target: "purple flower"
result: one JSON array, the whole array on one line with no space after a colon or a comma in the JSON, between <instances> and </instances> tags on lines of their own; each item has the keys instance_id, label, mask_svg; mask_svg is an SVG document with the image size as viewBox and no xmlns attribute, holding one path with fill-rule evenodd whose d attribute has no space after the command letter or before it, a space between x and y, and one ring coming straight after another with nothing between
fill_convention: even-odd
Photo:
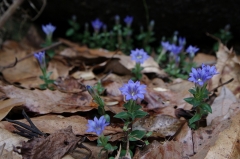
<instances>
[{"instance_id":1,"label":"purple flower","mask_svg":"<svg viewBox=\"0 0 240 159\"><path fill-rule=\"evenodd\" d=\"M188 80L195 83L196 84L200 86L203 86L206 81L207 83L207 80L211 79L214 75L218 74L218 73L215 66L211 66L202 64L202 68L197 68L199 69L192 68L192 72L190 74L190 78Z\"/></svg>"},{"instance_id":2,"label":"purple flower","mask_svg":"<svg viewBox=\"0 0 240 159\"><path fill-rule=\"evenodd\" d=\"M86 132L93 132L97 134L99 136L100 136L107 125L109 125L109 123L107 123L105 117L103 116L101 116L98 121L97 117L94 117L94 120L88 120L88 125L87 123L88 130L87 128Z\"/></svg>"},{"instance_id":3,"label":"purple flower","mask_svg":"<svg viewBox=\"0 0 240 159\"><path fill-rule=\"evenodd\" d=\"M95 32L99 32L99 31L101 28L103 24L99 19L97 19L91 22L92 26L93 27Z\"/></svg>"},{"instance_id":4,"label":"purple flower","mask_svg":"<svg viewBox=\"0 0 240 159\"><path fill-rule=\"evenodd\" d=\"M149 58L149 57L146 52L142 49L137 49L135 50L131 50L131 54L130 55L132 60L135 61L137 62L135 63L141 63L142 64L145 60Z\"/></svg>"},{"instance_id":5,"label":"purple flower","mask_svg":"<svg viewBox=\"0 0 240 159\"><path fill-rule=\"evenodd\" d=\"M161 42L161 44L163 48L164 49L168 51L172 50L171 49L171 43L170 45L168 41L166 42Z\"/></svg>"},{"instance_id":6,"label":"purple flower","mask_svg":"<svg viewBox=\"0 0 240 159\"><path fill-rule=\"evenodd\" d=\"M208 80L207 77L208 77L204 69L203 71L201 68L198 68L198 69L192 68L192 72L190 74L190 78L188 80L200 86L204 86L202 85Z\"/></svg>"},{"instance_id":7,"label":"purple flower","mask_svg":"<svg viewBox=\"0 0 240 159\"><path fill-rule=\"evenodd\" d=\"M43 70L46 69L45 53L46 52L37 52L39 53L34 53L34 56L37 60L39 64L41 69Z\"/></svg>"},{"instance_id":8,"label":"purple flower","mask_svg":"<svg viewBox=\"0 0 240 159\"><path fill-rule=\"evenodd\" d=\"M206 65L202 64L202 70L204 70L205 71L207 75L207 79L211 79L214 75L219 74L217 71L215 66Z\"/></svg>"},{"instance_id":9,"label":"purple flower","mask_svg":"<svg viewBox=\"0 0 240 159\"><path fill-rule=\"evenodd\" d=\"M130 27L132 23L133 19L133 17L131 16L126 16L124 20L124 21L128 27Z\"/></svg>"},{"instance_id":10,"label":"purple flower","mask_svg":"<svg viewBox=\"0 0 240 159\"><path fill-rule=\"evenodd\" d=\"M190 56L193 57L194 57L195 53L200 49L196 47L190 45L186 50L187 54L188 52Z\"/></svg>"},{"instance_id":11,"label":"purple flower","mask_svg":"<svg viewBox=\"0 0 240 159\"><path fill-rule=\"evenodd\" d=\"M129 99L137 100L137 98L143 99L144 97L145 92L146 94L146 85L141 85L139 81L136 81L135 83L131 80L129 80L128 83L123 85L124 86L119 89L122 93L122 94L126 96L126 100L131 100Z\"/></svg>"},{"instance_id":12,"label":"purple flower","mask_svg":"<svg viewBox=\"0 0 240 159\"><path fill-rule=\"evenodd\" d=\"M178 40L178 42L180 46L184 46L186 43L186 38L184 37L179 37Z\"/></svg>"},{"instance_id":13,"label":"purple flower","mask_svg":"<svg viewBox=\"0 0 240 159\"><path fill-rule=\"evenodd\" d=\"M181 51L182 50L182 46L177 46L174 44L172 44L170 49L171 53L175 54L173 55L178 55Z\"/></svg>"},{"instance_id":14,"label":"purple flower","mask_svg":"<svg viewBox=\"0 0 240 159\"><path fill-rule=\"evenodd\" d=\"M55 31L56 27L54 26L50 23L46 25L44 25L46 26L42 25L42 29L45 33L47 36L51 36L54 31Z\"/></svg>"}]
</instances>

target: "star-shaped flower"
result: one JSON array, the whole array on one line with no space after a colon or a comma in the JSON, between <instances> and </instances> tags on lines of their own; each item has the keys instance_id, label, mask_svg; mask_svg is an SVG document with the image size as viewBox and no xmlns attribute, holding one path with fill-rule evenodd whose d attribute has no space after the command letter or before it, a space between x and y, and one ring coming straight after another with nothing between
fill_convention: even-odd
<instances>
[{"instance_id":1,"label":"star-shaped flower","mask_svg":"<svg viewBox=\"0 0 240 159\"><path fill-rule=\"evenodd\" d=\"M109 126L109 123L107 123L105 117L103 116L101 116L98 120L97 117L94 117L94 120L88 120L88 125L87 123L88 130L87 128L86 132L93 132L97 134L99 137L103 132L103 131L108 124Z\"/></svg>"},{"instance_id":2,"label":"star-shaped flower","mask_svg":"<svg viewBox=\"0 0 240 159\"><path fill-rule=\"evenodd\" d=\"M130 55L132 60L135 61L137 62L135 63L142 63L140 64L144 63L145 60L149 58L149 57L146 52L142 49L135 49L137 50L132 50Z\"/></svg>"}]
</instances>

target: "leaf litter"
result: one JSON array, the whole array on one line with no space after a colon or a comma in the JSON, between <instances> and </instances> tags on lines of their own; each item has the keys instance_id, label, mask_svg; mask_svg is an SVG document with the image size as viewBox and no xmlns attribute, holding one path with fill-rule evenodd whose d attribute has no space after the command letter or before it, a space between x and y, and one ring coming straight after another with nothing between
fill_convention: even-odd
<instances>
[{"instance_id":1,"label":"leaf litter","mask_svg":"<svg viewBox=\"0 0 240 159\"><path fill-rule=\"evenodd\" d=\"M84 136L89 140L82 143L91 149L93 154L92 158L96 158L100 149L94 143L97 138L94 134L86 133L86 128L87 120L92 117L97 106L85 88L86 84L95 85L100 79L105 89L103 96L106 106L106 110L115 114L123 110L124 99L121 95L119 88L131 77L131 69L135 66L130 58L119 51L115 52L110 52L103 49L89 49L71 42L64 39L60 39L61 43L65 44L65 48L57 50L57 54L49 64L48 70L53 72L51 78L55 80L55 91L45 90L39 90L39 85L42 81L38 78L41 74L40 70L35 59L31 57L17 63L14 67L2 70L2 74L7 83L1 83L0 88L1 93L8 99L1 99L0 104L0 116L2 120L0 124L1 129L0 133L1 138L0 145L4 145L2 149L4 153L9 152L18 156L13 150L12 144L22 150L21 153L23 158L40 158L36 155L46 158L77 158L76 156L83 158L78 152L74 156L76 145ZM143 70L144 76L142 82L148 86L144 101L141 105L150 115L140 120L135 121L133 127L140 129L153 131L152 142L142 149L137 148L134 158L197 158L213 158L217 156L220 158L239 158L239 79L239 61L235 53L220 43L218 52L216 53L217 59L201 54L202 57L209 59L207 63L215 64L220 73L210 81L209 89L212 90L222 83L234 77L234 81L222 87L218 87L217 96L211 105L213 113L206 118L207 126L194 131L188 128L185 119L177 115L178 110L190 111L191 107L182 99L189 96L188 90L194 86L187 81L177 79L170 83L165 83L163 79L168 76L151 57L143 65ZM30 118L37 128L43 132L50 134L48 137L41 137L28 140L10 132L17 130L13 126L13 124L3 120L11 111L15 106L21 106L30 113L35 113ZM0 51L1 66L5 66L14 61L15 57L22 58L31 53L35 49L30 47L26 48L20 46L24 45L9 41L7 45ZM110 136L110 141L114 142L121 139L124 135L122 131L123 122L116 121L107 126L103 134ZM198 56L195 60L200 64L203 63ZM149 73L154 74L154 78L147 76ZM20 122L27 123L25 119L19 119ZM54 145L51 149L48 145Z\"/></svg>"}]
</instances>

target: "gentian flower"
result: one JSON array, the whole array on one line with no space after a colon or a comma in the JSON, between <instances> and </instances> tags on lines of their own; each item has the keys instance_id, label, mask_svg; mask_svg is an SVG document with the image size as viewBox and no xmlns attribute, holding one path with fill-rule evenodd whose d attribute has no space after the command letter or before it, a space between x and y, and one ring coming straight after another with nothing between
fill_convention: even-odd
<instances>
[{"instance_id":1,"label":"gentian flower","mask_svg":"<svg viewBox=\"0 0 240 159\"><path fill-rule=\"evenodd\" d=\"M46 69L45 53L44 51L42 52L34 53L34 56L37 60L39 64L41 69L44 70Z\"/></svg>"},{"instance_id":2,"label":"gentian flower","mask_svg":"<svg viewBox=\"0 0 240 159\"><path fill-rule=\"evenodd\" d=\"M165 49L166 51L170 51L172 46L171 47L171 43L170 45L168 41L166 42L161 42L161 44L164 50Z\"/></svg>"},{"instance_id":3,"label":"gentian flower","mask_svg":"<svg viewBox=\"0 0 240 159\"><path fill-rule=\"evenodd\" d=\"M131 16L126 16L124 20L124 21L128 27L130 27L132 23L133 19L133 17Z\"/></svg>"},{"instance_id":4,"label":"gentian flower","mask_svg":"<svg viewBox=\"0 0 240 159\"><path fill-rule=\"evenodd\" d=\"M207 83L207 80L211 79L214 75L218 74L218 73L215 66L211 66L202 64L202 68L197 68L199 69L192 68L192 72L190 74L190 78L188 80L195 83L196 84L200 86L203 86L206 81Z\"/></svg>"},{"instance_id":5,"label":"gentian flower","mask_svg":"<svg viewBox=\"0 0 240 159\"><path fill-rule=\"evenodd\" d=\"M120 16L119 15L115 15L114 20L115 18L115 23L118 24L119 24L120 18Z\"/></svg>"},{"instance_id":6,"label":"gentian flower","mask_svg":"<svg viewBox=\"0 0 240 159\"><path fill-rule=\"evenodd\" d=\"M124 86L119 89L122 93L122 94L126 96L126 100L131 100L129 99L137 100L137 98L143 99L144 97L145 92L146 94L146 85L141 85L139 81L136 81L135 83L131 80L129 80L128 83L123 85Z\"/></svg>"},{"instance_id":7,"label":"gentian flower","mask_svg":"<svg viewBox=\"0 0 240 159\"><path fill-rule=\"evenodd\" d=\"M145 60L149 58L149 57L146 52L142 49L138 49L134 50L131 50L131 54L130 55L133 61L136 61L136 63L141 63L142 64Z\"/></svg>"},{"instance_id":8,"label":"gentian flower","mask_svg":"<svg viewBox=\"0 0 240 159\"><path fill-rule=\"evenodd\" d=\"M103 24L99 19L97 19L91 22L92 26L93 27L95 32L98 33L101 28Z\"/></svg>"},{"instance_id":9,"label":"gentian flower","mask_svg":"<svg viewBox=\"0 0 240 159\"><path fill-rule=\"evenodd\" d=\"M186 38L184 37L179 37L178 40L178 42L180 46L184 46L186 43Z\"/></svg>"},{"instance_id":10,"label":"gentian flower","mask_svg":"<svg viewBox=\"0 0 240 159\"><path fill-rule=\"evenodd\" d=\"M42 29L45 33L46 35L51 37L53 32L55 31L56 27L54 26L50 23L46 25L44 25L46 26L42 25Z\"/></svg>"},{"instance_id":11,"label":"gentian flower","mask_svg":"<svg viewBox=\"0 0 240 159\"><path fill-rule=\"evenodd\" d=\"M170 49L171 53L175 54L173 55L178 55L181 51L182 50L182 46L177 46L174 44L172 44Z\"/></svg>"},{"instance_id":12,"label":"gentian flower","mask_svg":"<svg viewBox=\"0 0 240 159\"><path fill-rule=\"evenodd\" d=\"M203 86L204 84L208 79L207 77L209 76L206 74L205 70L203 70L200 68L197 69L193 68L192 67L192 72L190 74L190 78L188 80L200 86Z\"/></svg>"},{"instance_id":13,"label":"gentian flower","mask_svg":"<svg viewBox=\"0 0 240 159\"><path fill-rule=\"evenodd\" d=\"M200 49L191 45L186 49L187 54L188 52L190 56L190 57L194 57L195 53Z\"/></svg>"},{"instance_id":14,"label":"gentian flower","mask_svg":"<svg viewBox=\"0 0 240 159\"><path fill-rule=\"evenodd\" d=\"M217 71L215 66L206 65L202 64L202 70L204 70L205 71L207 75L207 79L211 79L214 75L219 74Z\"/></svg>"},{"instance_id":15,"label":"gentian flower","mask_svg":"<svg viewBox=\"0 0 240 159\"><path fill-rule=\"evenodd\" d=\"M86 132L93 132L97 134L99 137L103 132L103 131L108 124L109 126L109 123L107 123L105 117L103 116L101 116L98 120L97 117L94 117L94 120L88 120L88 125L87 123L88 130L87 128Z\"/></svg>"}]
</instances>

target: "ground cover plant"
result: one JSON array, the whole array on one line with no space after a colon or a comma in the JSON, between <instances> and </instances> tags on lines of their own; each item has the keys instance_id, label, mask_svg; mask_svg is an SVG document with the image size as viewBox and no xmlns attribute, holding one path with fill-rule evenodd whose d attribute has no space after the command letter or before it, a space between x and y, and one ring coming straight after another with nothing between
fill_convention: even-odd
<instances>
[{"instance_id":1,"label":"ground cover plant","mask_svg":"<svg viewBox=\"0 0 240 159\"><path fill-rule=\"evenodd\" d=\"M43 34L42 40L38 42L37 48L32 45L29 40L21 40L17 42L12 40L5 40L0 49L0 68L1 72L0 89L0 135L0 157L12 159L71 158L83 158L136 159L161 158L165 159L174 158L191 158L195 159L208 158L222 158L226 156L230 158L239 158L239 138L240 130L239 123L240 119L239 94L239 76L240 60L234 49L230 49L225 45L232 37L228 25L216 35L207 34L218 40L213 47L216 55L210 55L201 52L201 48L187 40L188 37L181 37L177 31L169 38L156 39L154 32L155 22L151 20L145 30L141 27L140 31L132 27L135 17L127 15L123 20L118 15L114 16L115 24L109 27L99 19L92 20L90 24L85 23L82 33L76 15L69 22L70 28L66 31L67 39L61 38L54 38L54 33L60 27L50 23L41 25L39 32ZM159 40L159 47L154 47L152 42Z\"/></svg>"}]
</instances>

